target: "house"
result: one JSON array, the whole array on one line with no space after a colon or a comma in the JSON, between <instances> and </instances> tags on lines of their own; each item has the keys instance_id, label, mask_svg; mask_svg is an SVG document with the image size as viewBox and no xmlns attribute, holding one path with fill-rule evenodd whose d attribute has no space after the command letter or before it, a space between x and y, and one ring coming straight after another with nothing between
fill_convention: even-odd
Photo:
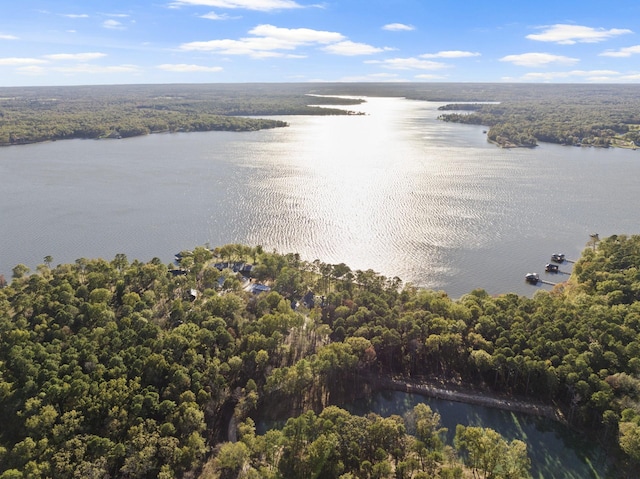
<instances>
[{"instance_id":1,"label":"house","mask_svg":"<svg viewBox=\"0 0 640 479\"><path fill-rule=\"evenodd\" d=\"M169 273L174 276L178 276L185 275L187 274L187 270L181 269L169 269Z\"/></svg>"},{"instance_id":2,"label":"house","mask_svg":"<svg viewBox=\"0 0 640 479\"><path fill-rule=\"evenodd\" d=\"M315 296L313 292L314 291L309 291L303 296L302 300L303 304L309 309L310 309L314 308L315 304Z\"/></svg>"},{"instance_id":3,"label":"house","mask_svg":"<svg viewBox=\"0 0 640 479\"><path fill-rule=\"evenodd\" d=\"M236 273L240 273L244 275L248 275L251 273L253 266L252 264L241 262L218 262L214 264L214 267L220 271L225 269L229 269Z\"/></svg>"},{"instance_id":4,"label":"house","mask_svg":"<svg viewBox=\"0 0 640 479\"><path fill-rule=\"evenodd\" d=\"M258 294L263 292L267 292L272 291L270 287L260 283L249 283L249 284L245 289L245 290L254 294Z\"/></svg>"}]
</instances>

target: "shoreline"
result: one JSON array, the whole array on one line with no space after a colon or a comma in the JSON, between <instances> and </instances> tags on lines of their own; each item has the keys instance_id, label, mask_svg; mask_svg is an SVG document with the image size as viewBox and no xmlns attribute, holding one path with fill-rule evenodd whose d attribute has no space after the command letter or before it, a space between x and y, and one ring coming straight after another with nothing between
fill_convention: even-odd
<instances>
[{"instance_id":1,"label":"shoreline","mask_svg":"<svg viewBox=\"0 0 640 479\"><path fill-rule=\"evenodd\" d=\"M422 395L434 398L482 406L504 410L523 413L550 419L568 425L567 421L559 408L541 402L526 400L470 388L465 388L453 383L440 383L425 380L419 381L398 377L370 377L369 381L374 390L387 389Z\"/></svg>"},{"instance_id":2,"label":"shoreline","mask_svg":"<svg viewBox=\"0 0 640 479\"><path fill-rule=\"evenodd\" d=\"M220 132L245 133L264 130L289 127L288 122L283 125L277 125L254 129L250 128L234 130L235 129L221 129L189 130L170 130L152 131L138 134L123 136L113 136L111 135L95 137L81 136L74 136L62 138L47 138L39 140L30 140L5 143L0 143L0 148L48 143L69 140L95 140L99 141L106 140L123 140L131 138L136 138L154 135L184 133L197 133Z\"/></svg>"}]
</instances>

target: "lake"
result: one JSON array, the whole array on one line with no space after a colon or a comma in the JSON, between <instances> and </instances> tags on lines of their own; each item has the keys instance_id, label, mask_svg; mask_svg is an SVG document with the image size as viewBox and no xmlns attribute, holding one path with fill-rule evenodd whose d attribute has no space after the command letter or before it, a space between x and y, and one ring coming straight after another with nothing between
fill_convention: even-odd
<instances>
[{"instance_id":1,"label":"lake","mask_svg":"<svg viewBox=\"0 0 640 479\"><path fill-rule=\"evenodd\" d=\"M533 479L600 479L606 477L606 459L604 451L586 440L581 436L560 424L553 421L524 414L422 396L415 394L393 391L382 391L365 400L360 400L344 408L355 414L363 414L373 412L385 417L395 414L403 416L420 403L425 403L435 412L440 413L442 426L447 428L447 443L452 445L457 424L479 427L489 427L497 431L508 441L518 439L526 442L532 466L531 471Z\"/></svg>"},{"instance_id":2,"label":"lake","mask_svg":"<svg viewBox=\"0 0 640 479\"><path fill-rule=\"evenodd\" d=\"M70 140L0 149L0 272L9 278L14 265L22 262L32 269L50 254L55 264L73 262L79 257L112 259L118 252L145 262L155 257L170 263L175 252L206 244L246 243L285 253L298 252L304 260L347 264L353 269L369 269L428 288L443 290L455 298L480 287L492 294L514 292L530 296L542 287L524 284L524 273L540 272L542 278L554 283L566 279L572 265L566 262L555 276L542 272L552 253L561 252L576 260L594 231L603 236L638 233L637 180L640 176L640 151L582 148L543 144L534 149L501 149L487 142L483 127L437 121L439 103L390 98L368 98L364 105L348 108L365 112L365 116L279 117L290 123L288 128L243 133L223 132L163 134L119 140Z\"/></svg>"},{"instance_id":3,"label":"lake","mask_svg":"<svg viewBox=\"0 0 640 479\"><path fill-rule=\"evenodd\" d=\"M154 135L123 140L70 140L0 149L0 273L10 278L12 267L21 262L33 269L49 254L56 264L74 262L78 257L112 259L118 252L145 262L156 256L169 264L176 252L206 244L214 246L230 243L261 244L265 249L299 253L303 259L347 264L353 269L368 269L424 287L443 290L455 298L480 287L493 294L513 292L530 296L543 287L524 284L524 274L534 270L551 283L566 279L572 264L563 264L556 276L541 273L552 253L561 252L576 260L592 234L638 234L637 204L640 152L616 149L592 149L543 144L534 149L501 149L487 143L483 127L438 122L438 103L410 101L399 98L370 98L358 108L366 116L284 117L291 127L247 133L220 132ZM561 448L562 434L554 431L526 441L548 451ZM446 421L459 420L459 413L441 411ZM477 415L478 406L468 406L472 414Z\"/></svg>"}]
</instances>

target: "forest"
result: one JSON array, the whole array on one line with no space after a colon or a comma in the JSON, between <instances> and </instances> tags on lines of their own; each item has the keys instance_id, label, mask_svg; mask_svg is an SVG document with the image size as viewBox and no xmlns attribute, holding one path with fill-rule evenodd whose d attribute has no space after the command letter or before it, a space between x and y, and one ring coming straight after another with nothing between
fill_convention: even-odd
<instances>
[{"instance_id":1,"label":"forest","mask_svg":"<svg viewBox=\"0 0 640 479\"><path fill-rule=\"evenodd\" d=\"M489 126L487 136L489 141L505 147L535 147L539 141L573 146L617 147L634 148L640 146L640 100L634 87L573 85L562 88L550 84L544 94L539 97L526 95L516 98L509 98L493 103L446 104L439 109L446 111L456 110L454 112L441 114L440 119L446 121ZM541 86L532 87L534 91Z\"/></svg>"},{"instance_id":2,"label":"forest","mask_svg":"<svg viewBox=\"0 0 640 479\"><path fill-rule=\"evenodd\" d=\"M349 400L373 392L376 378L399 377L411 381L449 381L485 391L552 405L561 411L568 425L606 446L614 477L632 478L640 466L640 236L617 235L587 245L567 282L528 298L509 293L494 297L478 289L456 299L369 271L352 270L345 264L330 264L243 245L203 246L178 254L174 265L156 259L143 263L120 254L111 260L78 258L75 263L55 265L50 255L33 272L21 264L14 267L10 282L0 278L0 472L0 478L288 478L530 478L529 444L507 440L491 429L458 425L453 443L446 443L438 414L422 404L405 416L352 415L341 407ZM266 418L284 420L282 427L258 434L255 423Z\"/></svg>"},{"instance_id":3,"label":"forest","mask_svg":"<svg viewBox=\"0 0 640 479\"><path fill-rule=\"evenodd\" d=\"M356 96L385 96L447 103L439 108L446 112L439 117L444 121L488 126L487 140L504 147L534 147L541 141L576 146L618 147L633 148L640 146L640 87L634 85L560 84L404 83L278 83L266 84L139 85L0 88L0 146L73 138L120 138L163 132L226 130L245 131L286 126L286 122L258 117L285 115L342 115L355 113L332 105L357 105L363 101Z\"/></svg>"},{"instance_id":4,"label":"forest","mask_svg":"<svg viewBox=\"0 0 640 479\"><path fill-rule=\"evenodd\" d=\"M249 89L239 85L206 86L196 85L119 85L115 86L98 86L15 88L0 88L0 146L78 138L84 139L123 138L164 132L229 131L248 131L288 126L285 121L270 119L260 119L255 116L305 114L342 115L351 113L342 109L309 106L310 97L281 88L264 90L256 85ZM331 104L355 104L355 100L331 99ZM329 104L329 99L318 97L311 101L316 104Z\"/></svg>"},{"instance_id":5,"label":"forest","mask_svg":"<svg viewBox=\"0 0 640 479\"><path fill-rule=\"evenodd\" d=\"M591 84L463 83L441 83L373 84L337 85L326 85L321 88L324 93L334 95L402 96L410 99L446 103L439 108L445 112L439 118L446 121L488 126L487 139L502 147L534 147L540 142L556 143L561 145L635 148L640 146L640 91L639 85Z\"/></svg>"},{"instance_id":6,"label":"forest","mask_svg":"<svg viewBox=\"0 0 640 479\"><path fill-rule=\"evenodd\" d=\"M640 116L637 112L637 106L631 107L625 104L605 107L598 103L591 105L578 105L565 102L559 102L552 104L541 104L537 102L519 102L499 104L449 104L439 108L443 110L467 110L463 113L457 112L444 114L439 117L444 121L490 126L487 135L488 140L504 147L537 147L538 141L573 146L617 147L634 148L640 146Z\"/></svg>"}]
</instances>

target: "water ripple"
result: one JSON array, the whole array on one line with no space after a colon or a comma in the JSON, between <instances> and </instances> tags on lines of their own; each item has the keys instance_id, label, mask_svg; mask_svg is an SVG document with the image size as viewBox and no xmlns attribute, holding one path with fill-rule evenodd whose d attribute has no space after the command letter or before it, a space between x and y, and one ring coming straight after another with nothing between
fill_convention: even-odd
<instances>
[{"instance_id":1,"label":"water ripple","mask_svg":"<svg viewBox=\"0 0 640 479\"><path fill-rule=\"evenodd\" d=\"M437 104L385 98L368 100L362 107L368 115L343 117L285 117L289 128L246 133L220 132L148 136L115 142L68 141L0 150L0 185L4 208L0 209L0 273L10 276L11 267L22 262L33 268L48 254L57 262L73 262L78 256L111 258L120 252L145 261L156 255L169 262L176 251L200 244L248 243L283 252L298 252L304 259L346 263L355 269L369 269L459 296L479 286L493 293L512 291L531 295L536 289L523 284L523 273L543 266L551 252L561 250L575 258L593 231L605 234L637 232L637 220L619 205L634 204L640 170L637 151L585 150L544 144L534 150L503 150L487 143L481 127L437 122Z\"/></svg>"}]
</instances>

